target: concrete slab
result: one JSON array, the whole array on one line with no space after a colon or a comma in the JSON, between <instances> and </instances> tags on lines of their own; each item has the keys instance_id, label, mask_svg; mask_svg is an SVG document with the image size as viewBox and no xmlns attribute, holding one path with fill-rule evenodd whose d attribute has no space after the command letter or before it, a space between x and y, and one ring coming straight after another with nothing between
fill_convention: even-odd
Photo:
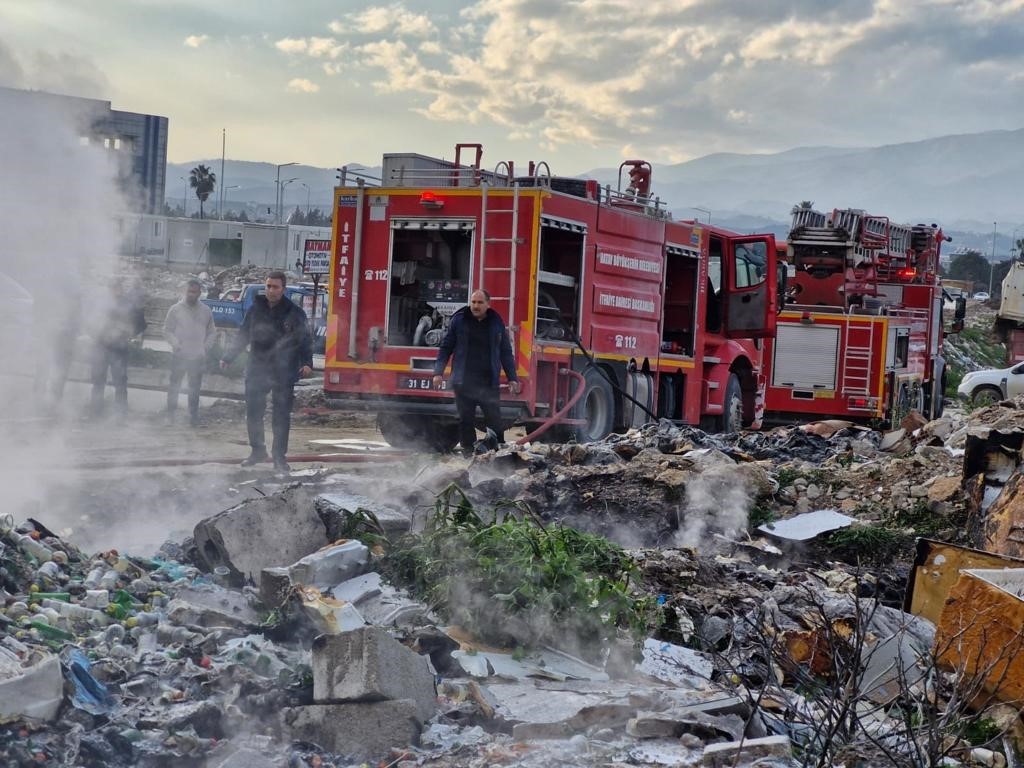
<instances>
[{"instance_id":1,"label":"concrete slab","mask_svg":"<svg viewBox=\"0 0 1024 768\"><path fill-rule=\"evenodd\" d=\"M761 738L713 744L706 746L703 753L702 764L705 768L732 768L738 765L745 765L757 760L774 757L787 758L791 756L791 745L787 736L769 736Z\"/></svg>"},{"instance_id":2,"label":"concrete slab","mask_svg":"<svg viewBox=\"0 0 1024 768\"><path fill-rule=\"evenodd\" d=\"M325 529L313 506L314 494L300 486L287 489L264 498L249 500L200 522L193 531L197 555L203 566L211 571L218 566L227 566L236 585L248 582L259 585L263 568L278 566L288 566L329 543Z\"/></svg>"},{"instance_id":3,"label":"concrete slab","mask_svg":"<svg viewBox=\"0 0 1024 768\"><path fill-rule=\"evenodd\" d=\"M436 714L437 704L435 680L427 659L402 645L385 630L378 627L365 627L360 629L335 635L321 635L314 640L312 650L313 691L314 701L318 703L410 699L415 700L417 715L422 723Z\"/></svg>"},{"instance_id":4,"label":"concrete slab","mask_svg":"<svg viewBox=\"0 0 1024 768\"><path fill-rule=\"evenodd\" d=\"M774 522L759 526L758 530L772 537L793 541L806 541L814 538L822 534L852 525L855 521L850 517L832 509L824 509L797 515L788 519Z\"/></svg>"},{"instance_id":5,"label":"concrete slab","mask_svg":"<svg viewBox=\"0 0 1024 768\"><path fill-rule=\"evenodd\" d=\"M396 538L409 530L411 523L411 517L400 511L375 501L367 497L342 491L334 491L321 494L315 498L315 508L327 528L328 536L332 541L344 537L343 528L348 519L360 509L371 511L380 524L385 535L390 539Z\"/></svg>"}]
</instances>

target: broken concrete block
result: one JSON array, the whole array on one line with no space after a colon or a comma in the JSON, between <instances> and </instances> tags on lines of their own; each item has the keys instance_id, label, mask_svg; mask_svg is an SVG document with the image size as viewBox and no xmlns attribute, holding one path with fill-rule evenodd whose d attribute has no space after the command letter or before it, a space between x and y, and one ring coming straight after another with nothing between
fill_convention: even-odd
<instances>
[{"instance_id":1,"label":"broken concrete block","mask_svg":"<svg viewBox=\"0 0 1024 768\"><path fill-rule=\"evenodd\" d=\"M339 601L345 601L356 605L365 600L380 594L382 590L382 583L380 574L373 572L349 579L334 587L331 591L332 596Z\"/></svg>"},{"instance_id":2,"label":"broken concrete block","mask_svg":"<svg viewBox=\"0 0 1024 768\"><path fill-rule=\"evenodd\" d=\"M713 664L705 654L677 645L648 638L645 642L643 649L643 660L638 666L639 671L663 681L679 685L688 685L694 677L710 680L714 669Z\"/></svg>"},{"instance_id":3,"label":"broken concrete block","mask_svg":"<svg viewBox=\"0 0 1024 768\"><path fill-rule=\"evenodd\" d=\"M274 606L282 604L294 587L311 586L321 591L325 591L359 574L365 567L369 559L369 549L358 540L349 540L342 543L328 546L306 556L286 567L264 568L261 573L260 596L265 604Z\"/></svg>"},{"instance_id":4,"label":"broken concrete block","mask_svg":"<svg viewBox=\"0 0 1024 768\"><path fill-rule=\"evenodd\" d=\"M707 745L704 749L702 763L705 768L732 768L733 766L746 764L760 759L773 757L786 758L791 757L791 745L787 736L769 736L761 738Z\"/></svg>"},{"instance_id":5,"label":"broken concrete block","mask_svg":"<svg viewBox=\"0 0 1024 768\"><path fill-rule=\"evenodd\" d=\"M437 708L435 680L427 659L405 647L380 627L366 627L336 635L321 635L314 640L312 650L313 691L314 699L317 703L409 699L415 700L417 713L421 723L433 716Z\"/></svg>"},{"instance_id":6,"label":"broken concrete block","mask_svg":"<svg viewBox=\"0 0 1024 768\"><path fill-rule=\"evenodd\" d=\"M744 720L735 715L716 716L682 710L670 710L665 712L641 712L626 722L626 733L635 738L645 739L662 738L674 739L688 733L707 741L721 738L738 739L744 735Z\"/></svg>"},{"instance_id":7,"label":"broken concrete block","mask_svg":"<svg viewBox=\"0 0 1024 768\"><path fill-rule=\"evenodd\" d=\"M189 588L180 590L167 606L167 616L173 624L206 627L234 627L250 629L259 625L261 621L260 616L250 604L243 593L217 587L212 589Z\"/></svg>"},{"instance_id":8,"label":"broken concrete block","mask_svg":"<svg viewBox=\"0 0 1024 768\"><path fill-rule=\"evenodd\" d=\"M366 622L364 618L357 608L349 602L341 601L322 594L314 587L300 588L301 603L303 612L319 633L336 634L352 631L365 626Z\"/></svg>"},{"instance_id":9,"label":"broken concrete block","mask_svg":"<svg viewBox=\"0 0 1024 768\"><path fill-rule=\"evenodd\" d=\"M390 749L403 749L418 742L422 726L416 702L408 699L392 701L362 702L330 704L317 704L281 710L280 723L288 740L312 742L329 751L362 760L372 760L386 757Z\"/></svg>"},{"instance_id":10,"label":"broken concrete block","mask_svg":"<svg viewBox=\"0 0 1024 768\"><path fill-rule=\"evenodd\" d=\"M232 583L252 582L258 585L264 568L289 565L329 543L322 523L315 511L312 492L299 486L262 498L249 500L202 521L195 526L194 535L196 555L206 569L211 571L218 566L229 567Z\"/></svg>"},{"instance_id":11,"label":"broken concrete block","mask_svg":"<svg viewBox=\"0 0 1024 768\"><path fill-rule=\"evenodd\" d=\"M636 707L626 704L605 704L581 708L574 716L555 722L532 722L513 724L512 736L517 742L533 739L556 739L569 738L577 734L600 728L620 728L629 721L636 711Z\"/></svg>"},{"instance_id":12,"label":"broken concrete block","mask_svg":"<svg viewBox=\"0 0 1024 768\"><path fill-rule=\"evenodd\" d=\"M389 539L395 539L408 531L411 524L410 517L398 510L384 506L366 497L355 494L340 492L332 492L319 495L315 500L315 510L326 527L328 538L332 540L348 538L352 535L346 528L358 510L364 510L373 514L380 524L383 534Z\"/></svg>"}]
</instances>

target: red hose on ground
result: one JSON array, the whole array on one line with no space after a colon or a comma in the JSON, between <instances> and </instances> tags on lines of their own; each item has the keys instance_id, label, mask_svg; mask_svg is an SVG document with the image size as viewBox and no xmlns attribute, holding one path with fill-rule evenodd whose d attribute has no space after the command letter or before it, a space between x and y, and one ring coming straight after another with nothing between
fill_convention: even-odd
<instances>
[{"instance_id":1,"label":"red hose on ground","mask_svg":"<svg viewBox=\"0 0 1024 768\"><path fill-rule=\"evenodd\" d=\"M201 458L181 457L177 458L163 458L86 462L70 465L76 469L85 469L90 470L116 468L138 467L143 468L149 467L196 466L206 464L217 464L238 465L242 459L236 457L230 458L225 457ZM405 451L390 451L388 452L301 454L287 456L287 461L294 463L374 463L404 458L410 454ZM265 463L270 465L269 458Z\"/></svg>"},{"instance_id":2,"label":"red hose on ground","mask_svg":"<svg viewBox=\"0 0 1024 768\"><path fill-rule=\"evenodd\" d=\"M577 380L577 388L565 406L550 417L534 431L515 441L515 445L522 445L535 439L562 420L576 404L585 392L585 381L583 376L574 370L562 368L559 373L563 375L570 375Z\"/></svg>"}]
</instances>

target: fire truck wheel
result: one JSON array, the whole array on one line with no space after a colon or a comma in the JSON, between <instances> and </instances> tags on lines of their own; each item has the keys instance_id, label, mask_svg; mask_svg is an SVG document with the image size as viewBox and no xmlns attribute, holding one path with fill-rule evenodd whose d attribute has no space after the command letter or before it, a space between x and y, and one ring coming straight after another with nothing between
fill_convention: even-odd
<instances>
[{"instance_id":1,"label":"fire truck wheel","mask_svg":"<svg viewBox=\"0 0 1024 768\"><path fill-rule=\"evenodd\" d=\"M574 418L586 419L586 424L577 427L575 431L577 440L581 442L593 442L601 439L613 431L615 411L614 395L611 385L602 373L593 366L584 370L585 393L574 409Z\"/></svg>"},{"instance_id":2,"label":"fire truck wheel","mask_svg":"<svg viewBox=\"0 0 1024 768\"><path fill-rule=\"evenodd\" d=\"M739 377L735 374L730 374L725 392L723 415L719 419L720 431L724 433L739 432L743 424L743 397Z\"/></svg>"}]
</instances>

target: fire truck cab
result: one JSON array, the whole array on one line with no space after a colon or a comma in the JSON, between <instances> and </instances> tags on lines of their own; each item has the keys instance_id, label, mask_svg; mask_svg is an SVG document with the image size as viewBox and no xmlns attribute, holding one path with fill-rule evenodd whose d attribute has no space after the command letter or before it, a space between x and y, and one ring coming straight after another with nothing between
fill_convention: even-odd
<instances>
[{"instance_id":1,"label":"fire truck cab","mask_svg":"<svg viewBox=\"0 0 1024 768\"><path fill-rule=\"evenodd\" d=\"M324 392L336 407L376 411L383 436L394 444L420 443L442 450L455 446L458 422L451 392L432 388L432 369L452 315L467 304L471 292L481 287L491 294L491 305L507 323L522 390L516 397L502 390L502 415L533 430L555 423L584 442L661 417L730 431L760 423L765 386L760 339L773 336L779 298L776 294L776 246L772 235L740 235L689 221L673 221L663 202L651 194L651 166L640 160L620 165L619 189L601 188L595 181L551 175L546 163L530 163L525 174L517 175L511 162L501 162L492 172L481 168L482 146L460 143L453 162L414 154L385 154L379 188L363 183L336 189Z\"/></svg>"},{"instance_id":2,"label":"fire truck cab","mask_svg":"<svg viewBox=\"0 0 1024 768\"><path fill-rule=\"evenodd\" d=\"M770 378L767 397L768 418L773 421L805 421L809 418L836 417L865 422L880 420L896 426L912 408L929 418L942 415L945 376L942 284L938 275L940 247L947 239L936 225L900 225L858 209L837 209L827 214L805 207L795 207L787 243L787 304L779 317L776 337L767 344L767 366Z\"/></svg>"}]
</instances>

